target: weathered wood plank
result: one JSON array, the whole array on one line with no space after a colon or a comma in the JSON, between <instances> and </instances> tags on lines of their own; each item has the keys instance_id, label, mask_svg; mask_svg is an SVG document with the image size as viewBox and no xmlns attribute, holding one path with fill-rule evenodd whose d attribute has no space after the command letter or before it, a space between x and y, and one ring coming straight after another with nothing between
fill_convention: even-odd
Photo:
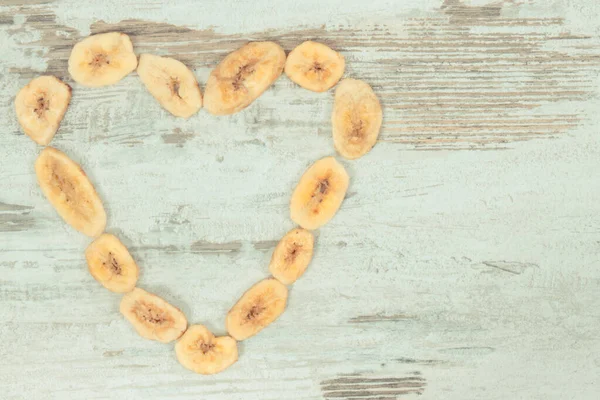
<instances>
[{"instance_id":1,"label":"weathered wood plank","mask_svg":"<svg viewBox=\"0 0 600 400\"><path fill-rule=\"evenodd\" d=\"M594 78L600 71L600 45L596 37L565 30L563 18L503 16L501 10L509 4L497 3L491 6L468 7L449 0L437 10L418 17L398 19L392 24L371 24L358 31L349 26L331 25L326 27L260 31L251 33L223 34L211 29L198 29L157 22L126 19L117 23L95 22L90 28L92 33L118 30L131 34L137 51L158 53L177 57L206 77L209 71L226 54L249 40L275 39L289 50L308 37L316 38L342 51L349 60L349 75L364 78L376 88L387 112L381 140L400 143L421 149L498 147L510 142L563 133L575 127L584 115L566 111L552 105L589 99L594 91ZM33 29L40 38L20 44L24 51L46 55L47 66L41 71L67 79L66 65L71 46L83 36L74 29L59 23L51 7L34 7L3 12L4 20L18 14L25 17L23 25L10 33L14 37ZM279 108L298 108L301 101L304 111L298 116L310 115L310 119L278 118L271 107L256 105L250 113L250 130L256 130L257 124L300 131L328 124L328 114L316 112L314 105L329 106L330 98L295 94L289 81L279 81L275 88L283 104ZM134 76L130 76L125 96L131 100L121 113L129 115L129 120L142 128L149 128L150 114L160 110ZM108 91L91 91L74 99L81 101L79 117L97 112L98 100L111 104L116 96L124 96L122 87ZM25 79L42 72L31 68L13 67L10 71ZM129 134L119 139L131 144L146 143L146 137ZM102 116L101 126L111 128L109 121L115 114L107 109L95 114ZM68 119L63 130L86 129L78 123L71 127ZM135 110L145 103L150 103L147 112ZM166 140L181 140L163 131ZM211 130L218 126L209 122Z\"/></svg>"},{"instance_id":2,"label":"weathered wood plank","mask_svg":"<svg viewBox=\"0 0 600 400\"><path fill-rule=\"evenodd\" d=\"M0 149L0 344L0 388L3 399L341 399L596 399L600 358L600 255L600 148L598 102L600 52L599 6L591 0L523 1L466 1L449 0L341 2L306 0L294 6L275 8L271 2L178 2L121 2L111 10L96 2L37 1L3 1L0 7L0 125L4 127ZM54 73L70 82L65 66L72 45L87 34L115 29L131 34L137 51L176 56L194 68L201 84L223 55L251 39L274 39L289 50L307 37L321 40L341 50L348 60L348 76L363 78L373 84L386 110L381 140L365 158L344 164L352 177L348 195L337 217L317 233L315 258L304 276L292 287L288 309L272 327L240 345L240 362L223 374L206 378L189 373L177 363L171 346L141 340L118 313L119 297L102 289L88 274L82 252L89 241L63 224L38 190L32 166L39 148L21 133L11 108L15 93L28 79L41 73ZM333 153L330 132L331 94L308 94L283 77L247 110L223 119L201 112L186 122L170 117L147 92L133 73L116 86L91 90L74 85L73 101L53 143L82 164L106 204L110 230L122 239L141 266L140 285L176 304L193 321L223 334L225 313L247 287L266 276L272 249L292 224L288 215L289 196L303 170L315 159Z\"/></svg>"}]
</instances>

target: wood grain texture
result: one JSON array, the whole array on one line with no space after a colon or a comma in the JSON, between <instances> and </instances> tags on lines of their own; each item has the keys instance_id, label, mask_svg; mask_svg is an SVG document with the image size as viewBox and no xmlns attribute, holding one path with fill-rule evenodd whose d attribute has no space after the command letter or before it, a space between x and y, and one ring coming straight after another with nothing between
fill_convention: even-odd
<instances>
[{"instance_id":1,"label":"wood grain texture","mask_svg":"<svg viewBox=\"0 0 600 400\"><path fill-rule=\"evenodd\" d=\"M4 1L0 5L0 123L3 128L0 160L0 398L5 399L415 399L597 399L600 364L600 114L600 6L594 0L488 0L326 1L308 0L283 7L264 0L250 2L173 0L82 2L71 0ZM288 309L274 325L240 345L240 361L220 376L204 377L191 374L177 363L172 346L141 340L117 311L120 297L101 288L87 272L83 252L89 241L64 225L38 189L32 164L41 149L21 133L12 108L15 94L32 76L54 73L73 86L73 100L53 144L83 165L106 205L109 232L117 234L141 266L140 285L182 309L190 321L224 334L224 315L246 289L265 276L273 247L292 226L288 209L289 195L305 168L320 157L333 154L330 119L333 94L309 93L284 77L247 109L231 117L214 117L203 111L186 121L169 116L147 92L135 73L107 89L87 89L74 84L65 70L70 49L82 36L118 29L131 35L136 51L174 56L192 67L202 85L221 57L251 39L274 39L288 51L305 39L317 39L341 51L347 59L347 75L372 83L385 108L381 140L366 157L345 164L352 182L339 214L316 234L315 256L305 275L291 288Z\"/></svg>"}]
</instances>

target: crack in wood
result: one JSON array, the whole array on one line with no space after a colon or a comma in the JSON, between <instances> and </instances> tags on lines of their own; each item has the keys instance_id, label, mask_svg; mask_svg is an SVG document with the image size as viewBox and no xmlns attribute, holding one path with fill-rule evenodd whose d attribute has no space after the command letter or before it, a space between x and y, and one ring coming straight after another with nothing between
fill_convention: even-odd
<instances>
[{"instance_id":1,"label":"crack in wood","mask_svg":"<svg viewBox=\"0 0 600 400\"><path fill-rule=\"evenodd\" d=\"M539 268L538 264L531 263L527 263L512 261L506 261L500 260L502 261L483 261L482 264L496 269L502 271L513 274L518 275L522 274L526 269L533 268Z\"/></svg>"}]
</instances>

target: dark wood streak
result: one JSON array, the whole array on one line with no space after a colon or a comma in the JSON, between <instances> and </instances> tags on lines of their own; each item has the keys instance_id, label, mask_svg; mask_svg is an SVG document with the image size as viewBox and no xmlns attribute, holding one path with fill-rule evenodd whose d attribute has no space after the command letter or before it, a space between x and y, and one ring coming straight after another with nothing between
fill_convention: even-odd
<instances>
[{"instance_id":1,"label":"dark wood streak","mask_svg":"<svg viewBox=\"0 0 600 400\"><path fill-rule=\"evenodd\" d=\"M439 352L445 354L461 355L474 356L472 355L483 356L494 352L497 350L493 347L485 346L467 346L465 347L455 347L440 349Z\"/></svg>"},{"instance_id":2,"label":"dark wood streak","mask_svg":"<svg viewBox=\"0 0 600 400\"><path fill-rule=\"evenodd\" d=\"M145 251L157 251L161 252L170 253L180 252L183 250L174 245L146 245L144 246L130 246L129 248L132 252Z\"/></svg>"},{"instance_id":3,"label":"dark wood streak","mask_svg":"<svg viewBox=\"0 0 600 400\"><path fill-rule=\"evenodd\" d=\"M171 133L167 134L163 134L161 137L165 144L173 144L179 147L184 147L185 143L197 136L193 133L187 133L182 131L181 128L175 128Z\"/></svg>"},{"instance_id":4,"label":"dark wood streak","mask_svg":"<svg viewBox=\"0 0 600 400\"><path fill-rule=\"evenodd\" d=\"M351 318L348 322L351 323L363 323L386 322L405 321L410 320L414 320L418 318L412 315L400 314L386 315L383 313L379 313L374 315L363 315Z\"/></svg>"},{"instance_id":5,"label":"dark wood streak","mask_svg":"<svg viewBox=\"0 0 600 400\"><path fill-rule=\"evenodd\" d=\"M441 9L447 14L455 18L455 22L459 21L463 19L488 18L493 17L499 17L502 9L502 2L497 2L482 6L472 6L466 5L460 0L444 0Z\"/></svg>"},{"instance_id":6,"label":"dark wood streak","mask_svg":"<svg viewBox=\"0 0 600 400\"><path fill-rule=\"evenodd\" d=\"M14 204L11 204L0 202L0 212L19 212L24 213L28 212L34 208L34 207L30 206Z\"/></svg>"},{"instance_id":7,"label":"dark wood streak","mask_svg":"<svg viewBox=\"0 0 600 400\"><path fill-rule=\"evenodd\" d=\"M424 359L402 358L397 358L399 359L394 360L404 364L424 365L428 366L439 365L445 365L450 364L448 361L435 359Z\"/></svg>"},{"instance_id":8,"label":"dark wood streak","mask_svg":"<svg viewBox=\"0 0 600 400\"><path fill-rule=\"evenodd\" d=\"M105 357L117 357L123 355L124 351L125 350L116 350L112 351L106 351L101 354Z\"/></svg>"},{"instance_id":9,"label":"dark wood streak","mask_svg":"<svg viewBox=\"0 0 600 400\"><path fill-rule=\"evenodd\" d=\"M241 242L240 242L214 243L200 240L193 243L190 247L190 251L194 253L236 253L240 251L242 246Z\"/></svg>"},{"instance_id":10,"label":"dark wood streak","mask_svg":"<svg viewBox=\"0 0 600 400\"><path fill-rule=\"evenodd\" d=\"M26 231L34 227L37 220L27 212L22 213L16 212L18 213L0 213L0 232L9 232Z\"/></svg>"},{"instance_id":11,"label":"dark wood streak","mask_svg":"<svg viewBox=\"0 0 600 400\"><path fill-rule=\"evenodd\" d=\"M321 382L321 390L324 398L329 399L397 399L404 395L413 394L419 395L423 394L426 384L426 380L418 373L414 373L405 377L374 377L362 375L341 376L333 379L325 380Z\"/></svg>"},{"instance_id":12,"label":"dark wood streak","mask_svg":"<svg viewBox=\"0 0 600 400\"><path fill-rule=\"evenodd\" d=\"M501 261L483 261L482 264L489 267L493 268L497 270L509 273L516 275L520 275L526 270L530 268L536 268L540 267L536 264L530 263L517 262L507 261L499 260Z\"/></svg>"},{"instance_id":13,"label":"dark wood streak","mask_svg":"<svg viewBox=\"0 0 600 400\"><path fill-rule=\"evenodd\" d=\"M274 249L277 245L279 241L277 240L266 240L264 241L259 241L254 243L253 245L254 249L262 251L265 251Z\"/></svg>"},{"instance_id":14,"label":"dark wood streak","mask_svg":"<svg viewBox=\"0 0 600 400\"><path fill-rule=\"evenodd\" d=\"M44 5L53 3L56 0L2 0L2 6L17 6L36 5Z\"/></svg>"},{"instance_id":15,"label":"dark wood streak","mask_svg":"<svg viewBox=\"0 0 600 400\"><path fill-rule=\"evenodd\" d=\"M300 27L251 33L227 34L149 21L127 20L116 23L97 22L91 25L91 32L123 31L131 36L137 52L151 52L175 57L193 68L212 68L228 53L250 40L276 40L288 51L304 40L315 38L343 52L348 61L347 75L364 79L374 87L384 106L384 121L380 141L399 144L416 149L473 149L504 148L508 142L518 142L539 137L552 137L576 128L584 117L584 110L554 108L548 112L543 106L548 103L584 101L593 95L595 77L600 71L600 47L590 37L571 32L553 34L546 28L561 28L564 20L560 17L534 18L505 17L501 12L507 1L481 7L467 6L457 0L445 0L439 9L424 17L399 19L397 26L374 25L357 28L348 26ZM8 20L16 13L26 15L26 28L40 31L39 41L22 45L25 51L38 55L42 51L49 62L46 71L11 69L13 73L29 78L42 72L54 74L68 80L67 61L71 48L82 36L73 29L59 24L51 10L44 6L24 7L0 14L0 20ZM307 122L291 115L284 118L270 110L277 105L257 103L250 109L261 115L257 124L274 128L327 126L329 117ZM162 139L182 146L188 137L167 135ZM145 137L135 137L130 141L118 141L126 146L144 142ZM10 34L18 34L23 28L8 29Z\"/></svg>"}]
</instances>

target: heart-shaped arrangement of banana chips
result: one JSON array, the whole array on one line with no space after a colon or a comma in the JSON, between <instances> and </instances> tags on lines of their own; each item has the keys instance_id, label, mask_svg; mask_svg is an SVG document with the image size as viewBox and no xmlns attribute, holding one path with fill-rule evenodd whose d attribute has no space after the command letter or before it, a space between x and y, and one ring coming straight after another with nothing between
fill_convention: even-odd
<instances>
[{"instance_id":1,"label":"heart-shaped arrangement of banana chips","mask_svg":"<svg viewBox=\"0 0 600 400\"><path fill-rule=\"evenodd\" d=\"M141 337L165 343L176 341L175 349L176 357L185 368L201 374L213 374L224 370L238 360L237 343L256 334L275 321L285 310L289 286L304 274L313 256L314 237L311 231L319 228L333 218L343 202L349 183L349 177L343 165L332 156L315 161L300 178L290 200L290 217L299 226L286 233L274 249L269 268L271 276L259 282L244 293L227 314L225 324L228 335L217 337L201 324L189 325L183 312L156 295L136 287L140 269L127 249L116 236L105 232L107 218L102 202L82 168L62 152L52 147L44 147L34 164L40 189L64 221L80 232L94 239L85 251L89 272L100 284L110 291L123 294L119 309ZM382 121L382 112L379 100L366 82L354 79L341 79L345 70L345 59L341 54L318 42L307 41L299 45L287 55L279 45L273 42L251 42L226 56L210 74L203 95L193 72L185 65L176 59L149 54L136 55L130 38L125 33L109 32L88 37L74 45L68 63L68 70L73 80L81 86L98 87L115 84L135 70L150 93L164 108L176 117L190 118L202 108L215 115L233 114L249 106L284 72L295 84L315 92L326 92L337 84L332 115L332 136L335 149L344 158L355 159L366 154L376 144ZM70 102L72 91L70 86L53 76L41 76L32 80L17 93L15 100L16 115L23 131L38 144L47 146L57 131Z\"/></svg>"}]
</instances>

